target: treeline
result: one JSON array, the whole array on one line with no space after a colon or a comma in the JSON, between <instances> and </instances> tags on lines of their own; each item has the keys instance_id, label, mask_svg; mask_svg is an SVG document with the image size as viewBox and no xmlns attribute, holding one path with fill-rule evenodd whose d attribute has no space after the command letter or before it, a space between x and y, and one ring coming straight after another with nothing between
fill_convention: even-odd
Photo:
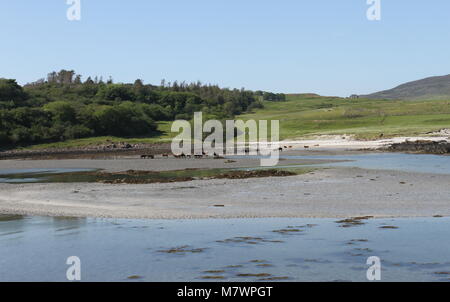
<instances>
[{"instance_id":1,"label":"treeline","mask_svg":"<svg viewBox=\"0 0 450 302\"><path fill-rule=\"evenodd\" d=\"M269 92L257 91L256 90L255 95L259 96L263 98L263 100L268 101L279 102L286 101L286 95L282 93L274 94L276 93Z\"/></svg>"},{"instance_id":2,"label":"treeline","mask_svg":"<svg viewBox=\"0 0 450 302\"><path fill-rule=\"evenodd\" d=\"M169 82L162 81L160 86L149 85L138 79L132 84L114 83L112 79L93 78L89 77L83 82L81 76L70 70L62 70L58 72L51 72L47 77L21 87L14 79L0 79L0 145L21 145L45 142L62 141L68 139L107 135L122 136L147 136L157 133L156 121L166 121L178 119L191 119L194 112L202 111L207 118L225 119L250 110L263 107L261 99L270 100L264 92L254 92L243 89L233 89L221 88L216 85L206 85L201 83Z\"/></svg>"}]
</instances>

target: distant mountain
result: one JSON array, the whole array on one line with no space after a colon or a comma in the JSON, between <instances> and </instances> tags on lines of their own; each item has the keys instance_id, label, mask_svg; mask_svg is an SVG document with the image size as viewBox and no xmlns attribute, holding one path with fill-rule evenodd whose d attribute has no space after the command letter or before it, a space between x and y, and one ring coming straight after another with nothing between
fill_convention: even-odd
<instances>
[{"instance_id":1,"label":"distant mountain","mask_svg":"<svg viewBox=\"0 0 450 302\"><path fill-rule=\"evenodd\" d=\"M442 99L450 99L450 74L445 76L441 76L431 77L416 81L406 83L392 89L379 92L367 95L362 95L358 97L377 99L407 99L416 100L431 99L435 100Z\"/></svg>"}]
</instances>

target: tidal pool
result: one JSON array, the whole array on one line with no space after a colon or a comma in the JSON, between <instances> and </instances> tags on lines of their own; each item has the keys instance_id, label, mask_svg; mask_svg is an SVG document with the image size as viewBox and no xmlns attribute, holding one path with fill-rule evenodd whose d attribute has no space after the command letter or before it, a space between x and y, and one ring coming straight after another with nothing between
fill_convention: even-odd
<instances>
[{"instance_id":1,"label":"tidal pool","mask_svg":"<svg viewBox=\"0 0 450 302\"><path fill-rule=\"evenodd\" d=\"M4 169L0 170L0 183L23 183L44 182L50 179L57 178L58 175L64 175L66 174L88 172L96 171L96 169L68 168L60 168L58 169Z\"/></svg>"},{"instance_id":2,"label":"tidal pool","mask_svg":"<svg viewBox=\"0 0 450 302\"><path fill-rule=\"evenodd\" d=\"M370 255L381 258L382 272L382 281L450 281L450 240L448 240L450 218L369 219L347 227L333 219L233 219L177 220L143 220L6 216L0 217L0 281L66 281L67 257L74 256L80 257L82 281L307 281L366 281L367 260Z\"/></svg>"}]
</instances>

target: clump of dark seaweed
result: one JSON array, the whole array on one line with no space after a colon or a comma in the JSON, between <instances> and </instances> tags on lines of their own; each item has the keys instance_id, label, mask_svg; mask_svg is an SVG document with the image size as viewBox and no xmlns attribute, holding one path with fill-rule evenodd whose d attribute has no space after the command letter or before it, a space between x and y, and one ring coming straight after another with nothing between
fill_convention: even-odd
<instances>
[{"instance_id":1,"label":"clump of dark seaweed","mask_svg":"<svg viewBox=\"0 0 450 302\"><path fill-rule=\"evenodd\" d=\"M269 277L273 275L266 273L265 273L241 273L236 275L239 277Z\"/></svg>"},{"instance_id":2,"label":"clump of dark seaweed","mask_svg":"<svg viewBox=\"0 0 450 302\"><path fill-rule=\"evenodd\" d=\"M335 222L341 224L340 227L345 227L343 228L357 226L366 224L362 221L367 220L373 218L373 216L359 216L361 217L357 217L349 218L337 221Z\"/></svg>"},{"instance_id":3,"label":"clump of dark seaweed","mask_svg":"<svg viewBox=\"0 0 450 302\"><path fill-rule=\"evenodd\" d=\"M299 233L304 231L299 229L288 227L285 229L274 230L271 232L273 232L281 234L286 234Z\"/></svg>"},{"instance_id":4,"label":"clump of dark seaweed","mask_svg":"<svg viewBox=\"0 0 450 302\"><path fill-rule=\"evenodd\" d=\"M134 280L138 279L142 279L142 276L136 275L130 275L132 276L128 276L127 279Z\"/></svg>"},{"instance_id":5,"label":"clump of dark seaweed","mask_svg":"<svg viewBox=\"0 0 450 302\"><path fill-rule=\"evenodd\" d=\"M227 265L229 266L225 266L225 268L240 268L244 266L242 265Z\"/></svg>"},{"instance_id":6,"label":"clump of dark seaweed","mask_svg":"<svg viewBox=\"0 0 450 302\"><path fill-rule=\"evenodd\" d=\"M262 278L257 281L274 281L289 280L290 278L291 277L283 276L277 277L273 276L275 277Z\"/></svg>"},{"instance_id":7,"label":"clump of dark seaweed","mask_svg":"<svg viewBox=\"0 0 450 302\"><path fill-rule=\"evenodd\" d=\"M256 266L261 267L272 267L273 265L272 264L264 263L259 263L261 264L257 264Z\"/></svg>"},{"instance_id":8,"label":"clump of dark seaweed","mask_svg":"<svg viewBox=\"0 0 450 302\"><path fill-rule=\"evenodd\" d=\"M242 243L251 244L270 243L280 243L283 241L271 240L260 237L242 236L241 237L227 238L229 239L219 240L215 242L224 243Z\"/></svg>"},{"instance_id":9,"label":"clump of dark seaweed","mask_svg":"<svg viewBox=\"0 0 450 302\"><path fill-rule=\"evenodd\" d=\"M154 171L142 171L130 170L123 172L88 172L84 175L89 175L95 178L97 182L108 184L142 184L161 183L184 182L200 179L244 179L249 178L272 177L281 177L298 175L295 172L273 169L267 170L243 171L231 171L205 177L181 176L174 176L168 177L164 172ZM172 172L179 172L188 171L189 169L174 171Z\"/></svg>"},{"instance_id":10,"label":"clump of dark seaweed","mask_svg":"<svg viewBox=\"0 0 450 302\"><path fill-rule=\"evenodd\" d=\"M215 280L221 279L225 279L225 277L223 276L203 276L200 278L206 280L210 279Z\"/></svg>"},{"instance_id":11,"label":"clump of dark seaweed","mask_svg":"<svg viewBox=\"0 0 450 302\"><path fill-rule=\"evenodd\" d=\"M382 226L378 228L382 229L397 229L400 227L394 226Z\"/></svg>"},{"instance_id":12,"label":"clump of dark seaweed","mask_svg":"<svg viewBox=\"0 0 450 302\"><path fill-rule=\"evenodd\" d=\"M366 242L370 241L367 239L353 239L349 241L345 244L350 245L352 245L360 243Z\"/></svg>"},{"instance_id":13,"label":"clump of dark seaweed","mask_svg":"<svg viewBox=\"0 0 450 302\"><path fill-rule=\"evenodd\" d=\"M206 270L208 271L204 271L204 273L212 274L216 274L223 273L226 271L224 270Z\"/></svg>"},{"instance_id":14,"label":"clump of dark seaweed","mask_svg":"<svg viewBox=\"0 0 450 302\"><path fill-rule=\"evenodd\" d=\"M165 250L159 250L158 252L166 253L171 254L179 254L194 253L198 253L205 252L203 251L207 248L190 248L190 247L186 245L184 246L183 246L172 248Z\"/></svg>"}]
</instances>

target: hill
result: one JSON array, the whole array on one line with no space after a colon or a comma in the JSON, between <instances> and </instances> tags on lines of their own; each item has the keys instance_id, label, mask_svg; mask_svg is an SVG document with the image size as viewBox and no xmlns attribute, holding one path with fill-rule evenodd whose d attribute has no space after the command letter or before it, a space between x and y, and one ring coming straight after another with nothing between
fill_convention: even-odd
<instances>
[{"instance_id":1,"label":"hill","mask_svg":"<svg viewBox=\"0 0 450 302\"><path fill-rule=\"evenodd\" d=\"M445 76L439 76L431 77L416 81L406 83L392 89L374 93L369 95L359 96L361 97L373 99L403 99L420 100L433 99L435 100L450 99L450 74Z\"/></svg>"},{"instance_id":2,"label":"hill","mask_svg":"<svg viewBox=\"0 0 450 302\"><path fill-rule=\"evenodd\" d=\"M263 108L254 110L250 113L243 114L237 117L246 120L250 119L263 120L280 120L280 139L302 138L319 135L353 135L361 139L372 139L381 137L416 136L446 128L450 128L450 102L446 100L384 100L361 98L356 99L346 98L324 97L288 94L285 102L279 102L263 101Z\"/></svg>"}]
</instances>

